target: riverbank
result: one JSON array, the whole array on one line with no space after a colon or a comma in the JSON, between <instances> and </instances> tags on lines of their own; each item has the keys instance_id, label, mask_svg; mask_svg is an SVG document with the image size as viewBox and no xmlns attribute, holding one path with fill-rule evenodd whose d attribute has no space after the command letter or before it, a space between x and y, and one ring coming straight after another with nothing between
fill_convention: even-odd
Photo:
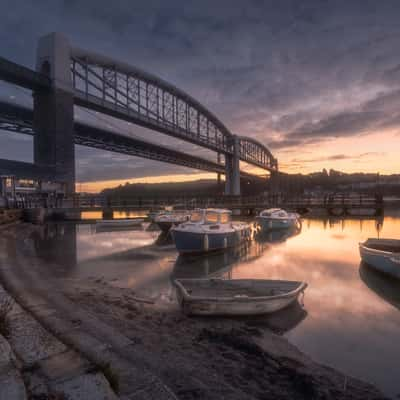
<instances>
[{"instance_id":1,"label":"riverbank","mask_svg":"<svg viewBox=\"0 0 400 400\"><path fill-rule=\"evenodd\" d=\"M142 388L142 399L156 387L163 388L173 398L188 399L385 399L383 395L373 386L316 363L277 333L280 329L279 325L265 324L259 319L254 320L190 318L183 316L178 309L161 302L148 301L130 289L117 288L109 281L97 278L73 279L57 278L57 264L51 272L36 255L29 235L37 228L27 224L20 224L5 232L0 232L0 279L9 292L47 329L62 342L67 344L94 363L102 363L108 359L120 396L132 384ZM126 372L132 368L136 369L136 374ZM138 376L146 377L139 383Z\"/></svg>"}]
</instances>

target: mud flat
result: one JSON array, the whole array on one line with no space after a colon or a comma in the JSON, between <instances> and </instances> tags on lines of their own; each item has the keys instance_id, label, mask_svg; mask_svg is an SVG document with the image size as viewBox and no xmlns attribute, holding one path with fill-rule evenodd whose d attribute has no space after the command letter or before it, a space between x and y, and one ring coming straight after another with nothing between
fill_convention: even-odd
<instances>
[{"instance_id":1,"label":"mud flat","mask_svg":"<svg viewBox=\"0 0 400 400\"><path fill-rule=\"evenodd\" d=\"M40 260L34 254L28 240L23 240L33 228L29 225L20 224L12 232L0 233L0 280L9 292L58 340L95 365L108 360L109 373L113 378L115 392L119 397L145 399L252 399L347 399L374 400L387 398L373 386L328 367L316 363L287 341L280 333L289 328L273 317L252 319L192 318L182 315L177 307L167 303L155 303L139 296L130 289L121 289L102 279L60 279L44 273ZM302 318L301 309L295 309L292 324Z\"/></svg>"}]
</instances>

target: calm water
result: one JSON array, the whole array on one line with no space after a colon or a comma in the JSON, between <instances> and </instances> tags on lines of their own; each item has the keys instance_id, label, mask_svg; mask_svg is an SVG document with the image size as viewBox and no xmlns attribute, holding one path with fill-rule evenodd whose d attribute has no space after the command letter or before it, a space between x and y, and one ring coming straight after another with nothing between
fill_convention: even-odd
<instances>
[{"instance_id":1,"label":"calm water","mask_svg":"<svg viewBox=\"0 0 400 400\"><path fill-rule=\"evenodd\" d=\"M386 278L360 264L357 243L369 237L387 237L400 238L400 216L387 216L383 221L371 220L333 220L304 219L301 233L278 232L253 242L249 247L207 257L186 258L178 257L173 245L164 242L157 231L143 230L115 232L96 232L94 225L52 224L33 236L38 254L50 263L55 261L58 266L54 272L61 277L102 277L117 286L130 287L142 294L175 306L174 295L170 282L172 277L194 277L221 276L229 278L262 278L303 280L309 283L304 300L306 312L301 311L289 312L283 316L288 319L281 328L290 341L316 360L338 368L347 373L374 383L388 394L394 396L400 393L399 369L400 351L400 283Z\"/></svg>"}]
</instances>

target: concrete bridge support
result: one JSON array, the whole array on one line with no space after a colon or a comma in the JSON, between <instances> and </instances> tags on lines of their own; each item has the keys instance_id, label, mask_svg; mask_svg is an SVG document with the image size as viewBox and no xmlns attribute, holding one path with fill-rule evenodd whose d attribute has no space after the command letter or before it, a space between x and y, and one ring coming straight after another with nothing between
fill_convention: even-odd
<instances>
[{"instance_id":1,"label":"concrete bridge support","mask_svg":"<svg viewBox=\"0 0 400 400\"><path fill-rule=\"evenodd\" d=\"M73 106L74 102L70 66L70 48L67 39L59 33L52 33L40 39L37 52L37 71L50 77L52 81L52 89L45 91L35 91L34 96L34 128L36 133L34 139L34 162L39 166L45 166L54 171L54 180L66 185L66 194L72 194L75 190L75 161L73 129Z\"/></svg>"},{"instance_id":2,"label":"concrete bridge support","mask_svg":"<svg viewBox=\"0 0 400 400\"><path fill-rule=\"evenodd\" d=\"M225 195L238 196L241 194L240 183L240 165L239 167L240 153L239 155L240 147L239 139L236 135L234 138L234 155L225 155Z\"/></svg>"}]
</instances>

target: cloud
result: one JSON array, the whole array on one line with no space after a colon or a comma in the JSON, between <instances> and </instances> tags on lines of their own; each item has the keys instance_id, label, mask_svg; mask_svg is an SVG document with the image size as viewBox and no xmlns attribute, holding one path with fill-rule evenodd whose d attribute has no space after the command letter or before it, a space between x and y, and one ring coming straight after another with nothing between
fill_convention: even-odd
<instances>
[{"instance_id":1,"label":"cloud","mask_svg":"<svg viewBox=\"0 0 400 400\"><path fill-rule=\"evenodd\" d=\"M306 163L312 163L329 161L352 160L359 160L363 158L366 158L379 156L383 156L385 154L382 152L364 152L366 153L352 154L336 154L324 157L309 158L307 159L295 158L291 160L291 163L299 163L297 164Z\"/></svg>"},{"instance_id":2,"label":"cloud","mask_svg":"<svg viewBox=\"0 0 400 400\"><path fill-rule=\"evenodd\" d=\"M271 147L278 159L281 151L339 137L352 137L379 130L395 129L399 126L400 54L396 50L400 36L399 2L367 0L360 1L310 0L306 2L282 1L247 1L231 0L211 1L148 0L144 2L118 1L94 0L83 1L73 0L3 0L2 8L8 11L3 16L0 28L1 56L34 68L37 39L50 31L62 31L74 45L111 56L154 73L189 93L217 115L233 132L254 137ZM177 167L145 160L139 168L135 159L122 161L116 156L109 157L106 168L101 164L103 160L89 151L78 151L78 176L89 179L118 178L132 173L152 175L175 172ZM121 129L164 144L202 155L205 151L186 143L179 143L164 135L121 125ZM4 140L0 134L0 157L4 157ZM0 85L1 95L10 93L10 88L5 89ZM17 154L18 145L14 144L10 154Z\"/></svg>"}]
</instances>

